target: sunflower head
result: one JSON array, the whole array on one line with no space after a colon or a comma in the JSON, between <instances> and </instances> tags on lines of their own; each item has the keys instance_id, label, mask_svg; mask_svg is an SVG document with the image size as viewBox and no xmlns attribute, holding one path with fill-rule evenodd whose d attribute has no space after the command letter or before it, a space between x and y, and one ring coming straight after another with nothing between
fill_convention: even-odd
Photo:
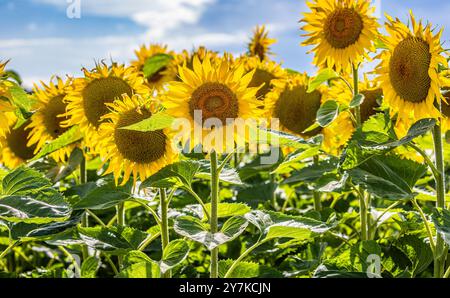
<instances>
[{"instance_id":1,"label":"sunflower head","mask_svg":"<svg viewBox=\"0 0 450 298\"><path fill-rule=\"evenodd\" d=\"M32 116L30 125L28 127L31 131L30 138L28 144L30 146L35 145L37 152L47 143L57 138L70 128L67 126L63 125L63 121L67 121L69 117L65 116L67 105L64 99L72 85L72 79L68 77L65 81L61 78L57 77L56 82L52 81L47 85L41 81L42 87L35 85L33 90L36 101L35 107L36 111ZM60 149L51 155L57 161L65 161L69 156L73 146L68 146L70 147Z\"/></svg>"},{"instance_id":2,"label":"sunflower head","mask_svg":"<svg viewBox=\"0 0 450 298\"><path fill-rule=\"evenodd\" d=\"M237 118L243 119L254 118L261 112L257 108L258 103L255 97L258 88L254 88L248 87L254 72L245 73L244 67L241 63L237 65L230 63L230 59L225 58L215 59L207 55L202 63L197 55L194 58L192 71L186 64L182 67L179 67L179 71L181 82L172 82L170 86L164 102L168 112L175 117L186 119L191 123L192 130L189 134L188 139L196 126L197 127L203 128L206 121L213 119L218 121L213 128L204 128L204 134L208 134L212 129L216 132L222 132L225 127L229 125L233 125ZM205 145L202 139L191 139L190 143L192 147L198 144ZM218 147L212 149L222 153L224 149ZM239 138L236 134L233 138ZM227 140L227 142L233 142L233 140ZM200 113L202 118L197 117Z\"/></svg>"},{"instance_id":3,"label":"sunflower head","mask_svg":"<svg viewBox=\"0 0 450 298\"><path fill-rule=\"evenodd\" d=\"M9 130L10 126L16 120L14 112L17 109L11 104L10 97L11 99L9 89L11 83L4 79L4 71L8 61L4 62L0 62L0 137L5 135Z\"/></svg>"},{"instance_id":4,"label":"sunflower head","mask_svg":"<svg viewBox=\"0 0 450 298\"><path fill-rule=\"evenodd\" d=\"M130 63L139 70L145 78L146 83L151 89L162 90L166 83L175 79L176 77L176 71L175 52L167 50L167 46L153 44L148 47L142 45L140 49L135 51L137 59ZM153 74L145 77L145 70L144 68L148 60L157 56L158 55L168 55L172 57L172 61L168 63L168 65L161 68Z\"/></svg>"},{"instance_id":5,"label":"sunflower head","mask_svg":"<svg viewBox=\"0 0 450 298\"><path fill-rule=\"evenodd\" d=\"M67 126L79 125L81 130L85 133L86 144L90 149L95 149L97 133L98 128L102 121L102 117L109 113L108 104L119 98L124 94L131 96L134 94L140 94L144 95L149 94L150 91L144 82L144 79L136 72L134 67L127 67L113 63L110 67L104 64L98 65L91 71L84 69L84 77L73 80L73 88L67 92L65 99L67 103L67 113L63 115L70 118L62 123Z\"/></svg>"},{"instance_id":6,"label":"sunflower head","mask_svg":"<svg viewBox=\"0 0 450 298\"><path fill-rule=\"evenodd\" d=\"M26 141L30 138L31 130L28 126L30 124L29 120L18 127L14 127L15 125L11 125L10 129L4 136L0 137L0 163L11 169L15 168L21 164L34 157L34 154L36 147L35 145L28 146Z\"/></svg>"},{"instance_id":7,"label":"sunflower head","mask_svg":"<svg viewBox=\"0 0 450 298\"><path fill-rule=\"evenodd\" d=\"M307 23L302 28L306 33L304 36L308 38L302 45L311 45L315 47L311 51L315 53L314 63L316 66L336 69L339 73L342 70L346 71L350 69L351 65L360 63L364 58L368 58L367 51L374 51L373 42L378 34L377 30L378 26L376 19L372 15L374 8L370 6L370 1L362 0L315 0L307 2L312 12L305 13L301 22Z\"/></svg>"},{"instance_id":8,"label":"sunflower head","mask_svg":"<svg viewBox=\"0 0 450 298\"><path fill-rule=\"evenodd\" d=\"M256 95L258 100L264 100L264 99L268 92L270 92L272 88L272 80L279 80L287 76L286 70L282 69L280 65L273 61L267 60L261 61L261 59L257 57L242 57L242 58L246 72L254 71L254 74L250 82L249 87L260 87Z\"/></svg>"},{"instance_id":9,"label":"sunflower head","mask_svg":"<svg viewBox=\"0 0 450 298\"><path fill-rule=\"evenodd\" d=\"M105 174L113 173L117 184L122 176L122 184L126 183L132 174L135 183L138 178L142 181L156 172L165 166L175 161L177 157L177 152L172 141L172 134L168 129L144 132L129 130L123 128L151 117L157 111L152 100L144 100L140 95L134 95L131 97L124 95L122 100L117 100L113 103L108 105L110 108L110 113L102 117L105 121L100 125L99 132L99 136L101 145L100 156L109 165Z\"/></svg>"},{"instance_id":10,"label":"sunflower head","mask_svg":"<svg viewBox=\"0 0 450 298\"><path fill-rule=\"evenodd\" d=\"M270 46L276 42L276 39L272 39L268 37L269 32L266 30L265 26L257 26L253 32L253 36L248 46L248 56L254 56L259 57L260 60L264 60L268 58L269 55L274 54L270 50Z\"/></svg>"},{"instance_id":11,"label":"sunflower head","mask_svg":"<svg viewBox=\"0 0 450 298\"><path fill-rule=\"evenodd\" d=\"M442 73L438 72L439 65L447 67L447 61L442 54L443 50L441 46L440 37L443 31L433 34L432 25L423 26L421 21L417 23L411 12L411 28L397 20L387 16L386 28L389 35L381 38L387 48L378 56L382 61L377 69L384 95L384 102L390 107L393 114L398 113L398 117L403 119L407 126L423 118L437 118L441 115L435 105L435 101L442 98L440 88L444 79Z\"/></svg>"},{"instance_id":12,"label":"sunflower head","mask_svg":"<svg viewBox=\"0 0 450 298\"><path fill-rule=\"evenodd\" d=\"M308 78L306 74L296 74L284 79L273 81L274 88L266 96L265 108L267 119L274 118L279 119L281 129L289 133L293 133L305 137L311 137L320 133L321 129L316 129L312 131L304 132L316 122L316 114L320 107L323 100L325 89L320 88L310 93L307 92L308 86Z\"/></svg>"}]
</instances>

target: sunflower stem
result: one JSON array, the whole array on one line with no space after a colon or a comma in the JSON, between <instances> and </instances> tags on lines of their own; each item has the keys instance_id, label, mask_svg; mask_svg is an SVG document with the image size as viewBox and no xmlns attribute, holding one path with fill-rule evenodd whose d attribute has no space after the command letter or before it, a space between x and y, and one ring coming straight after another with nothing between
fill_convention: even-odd
<instances>
[{"instance_id":1,"label":"sunflower stem","mask_svg":"<svg viewBox=\"0 0 450 298\"><path fill-rule=\"evenodd\" d=\"M161 219L161 235L162 251L164 252L169 243L169 235L168 214L168 203L165 189L162 188L158 191L160 191L160 197ZM161 275L161 277L166 278L171 278L172 275L171 270L167 270L166 272Z\"/></svg>"},{"instance_id":2,"label":"sunflower stem","mask_svg":"<svg viewBox=\"0 0 450 298\"><path fill-rule=\"evenodd\" d=\"M83 149L83 156L80 165L79 169L80 171L80 184L82 185L87 183L87 176L86 159L85 154ZM87 210L84 211L86 212L82 215L81 222L81 226L83 227L87 227L89 226L88 221L88 215L89 217ZM82 254L83 260L86 260L89 256L89 251L87 245L83 244L85 245L82 245Z\"/></svg>"},{"instance_id":3,"label":"sunflower stem","mask_svg":"<svg viewBox=\"0 0 450 298\"><path fill-rule=\"evenodd\" d=\"M218 211L219 189L219 175L217 157L217 153L213 150L210 155L211 171L211 200L210 223L210 231L212 235L218 232ZM211 250L211 254L210 277L213 278L218 278L218 247Z\"/></svg>"},{"instance_id":4,"label":"sunflower stem","mask_svg":"<svg viewBox=\"0 0 450 298\"><path fill-rule=\"evenodd\" d=\"M437 195L436 206L438 208L445 208L445 179L443 151L442 134L441 126L437 123L433 129L434 150L435 156L435 164L437 172L437 176L435 177L436 187L436 197ZM437 233L436 238L436 252L434 262L434 277L441 278L444 274L446 257L445 248L445 244L444 240L441 235L442 234Z\"/></svg>"},{"instance_id":5,"label":"sunflower stem","mask_svg":"<svg viewBox=\"0 0 450 298\"><path fill-rule=\"evenodd\" d=\"M125 210L124 203L122 202L118 204L116 209L117 217L117 223L119 227L124 227L125 225ZM123 258L122 256L118 256L119 269L120 268L122 267Z\"/></svg>"},{"instance_id":6,"label":"sunflower stem","mask_svg":"<svg viewBox=\"0 0 450 298\"><path fill-rule=\"evenodd\" d=\"M321 193L315 190L313 192L314 203L314 207L315 211L321 212L320 211L322 210L321 197ZM317 155L313 157L314 166L315 164L316 166L319 162L319 156Z\"/></svg>"},{"instance_id":7,"label":"sunflower stem","mask_svg":"<svg viewBox=\"0 0 450 298\"><path fill-rule=\"evenodd\" d=\"M359 197L360 211L361 236L362 241L368 240L368 236L367 213L367 205L365 199L364 193L358 188ZM353 65L353 96L359 95L359 83L358 66ZM357 128L361 127L361 119L360 106L355 106L354 111Z\"/></svg>"}]
</instances>

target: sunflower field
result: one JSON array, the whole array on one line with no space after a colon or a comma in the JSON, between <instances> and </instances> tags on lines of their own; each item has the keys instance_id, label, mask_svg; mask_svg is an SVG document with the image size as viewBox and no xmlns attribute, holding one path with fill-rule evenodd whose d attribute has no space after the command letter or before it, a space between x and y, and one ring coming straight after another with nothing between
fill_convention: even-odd
<instances>
[{"instance_id":1,"label":"sunflower field","mask_svg":"<svg viewBox=\"0 0 450 298\"><path fill-rule=\"evenodd\" d=\"M442 44L442 30L426 20L397 18L386 15L381 18L374 17L375 8L368 0L307 0L308 10L299 19L299 46L308 48L318 72L308 74L298 69L289 69L274 61L270 46L276 42L264 26L256 26L245 53L239 56L199 47L178 52L165 45L151 43L136 49L134 59L126 64L103 60L83 69L80 76L51 77L47 82L36 82L32 90L23 89L19 75L8 69L8 57L0 57L0 161L0 277L25 278L87 278L108 277L131 278L245 278L268 277L280 278L377 277L393 278L450 277L450 198L448 181L450 170L450 73L448 67L449 54Z\"/></svg>"}]
</instances>

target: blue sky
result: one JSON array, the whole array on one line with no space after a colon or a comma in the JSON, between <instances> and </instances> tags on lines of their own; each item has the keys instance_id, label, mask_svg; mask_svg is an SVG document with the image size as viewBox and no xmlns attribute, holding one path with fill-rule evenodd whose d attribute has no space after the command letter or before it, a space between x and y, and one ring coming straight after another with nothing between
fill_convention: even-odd
<instances>
[{"instance_id":1,"label":"blue sky","mask_svg":"<svg viewBox=\"0 0 450 298\"><path fill-rule=\"evenodd\" d=\"M0 0L0 60L11 59L9 67L18 71L24 79L27 86L39 80L47 81L52 74L63 75L67 73L76 75L80 74L81 66L92 67L97 60L110 59L125 63L134 57L133 50L143 43L166 43L174 50L189 49L195 46L205 45L214 50L231 52L235 54L244 52L253 27L259 24L267 24L272 36L279 41L272 47L276 55L275 60L282 62L287 67L303 71L314 72L312 65L312 55L306 55L307 49L299 46L301 40L298 21L302 13L306 8L305 0L99 0ZM386 12L406 21L409 8L419 17L432 21L435 26L449 27L450 2L445 0L377 0L380 16ZM68 19L66 12L68 2L81 1L81 19ZM445 30L443 38L447 46L450 39L450 30Z\"/></svg>"}]
</instances>

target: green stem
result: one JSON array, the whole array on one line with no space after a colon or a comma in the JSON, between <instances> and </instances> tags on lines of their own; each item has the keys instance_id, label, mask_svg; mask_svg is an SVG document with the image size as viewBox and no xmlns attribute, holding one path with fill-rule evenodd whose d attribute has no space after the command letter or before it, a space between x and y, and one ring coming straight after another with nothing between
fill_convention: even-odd
<instances>
[{"instance_id":1,"label":"green stem","mask_svg":"<svg viewBox=\"0 0 450 298\"><path fill-rule=\"evenodd\" d=\"M124 227L125 225L125 211L124 202L122 202L118 204L117 205L116 211L117 215L117 225L120 227ZM121 268L122 267L123 257L119 255L118 258L119 268Z\"/></svg>"},{"instance_id":2,"label":"green stem","mask_svg":"<svg viewBox=\"0 0 450 298\"><path fill-rule=\"evenodd\" d=\"M19 241L15 241L11 243L10 244L0 255L0 265L1 265L5 266L2 259L19 243Z\"/></svg>"},{"instance_id":3,"label":"green stem","mask_svg":"<svg viewBox=\"0 0 450 298\"><path fill-rule=\"evenodd\" d=\"M80 173L80 184L82 185L87 183L87 175L86 162L86 158L83 150L83 157L79 167ZM89 226L88 221L88 212L86 212L82 215L81 222L81 226L83 227L87 227ZM81 248L82 250L82 254L83 260L86 260L89 256L89 251L87 245L83 244Z\"/></svg>"},{"instance_id":4,"label":"green stem","mask_svg":"<svg viewBox=\"0 0 450 298\"><path fill-rule=\"evenodd\" d=\"M67 251L63 246L58 246L58 247L66 256L72 263L74 266L79 276L81 275L81 269L80 267L73 256L72 255L72 254Z\"/></svg>"},{"instance_id":5,"label":"green stem","mask_svg":"<svg viewBox=\"0 0 450 298\"><path fill-rule=\"evenodd\" d=\"M113 271L116 276L117 274L118 276L119 272L113 261L111 259L107 254L103 254L103 255L109 264Z\"/></svg>"},{"instance_id":6,"label":"green stem","mask_svg":"<svg viewBox=\"0 0 450 298\"><path fill-rule=\"evenodd\" d=\"M210 231L212 235L218 232L218 211L219 189L219 177L217 157L217 153L213 150L210 155L211 169L211 203L210 226ZM218 247L211 250L211 254L210 277L213 278L218 278Z\"/></svg>"},{"instance_id":7,"label":"green stem","mask_svg":"<svg viewBox=\"0 0 450 298\"><path fill-rule=\"evenodd\" d=\"M414 206L418 211L424 223L430 242L430 247L432 251L434 256L436 256L436 246L433 238L433 234L432 232L425 214L419 204L418 204L416 199L413 199L412 202Z\"/></svg>"},{"instance_id":8,"label":"green stem","mask_svg":"<svg viewBox=\"0 0 450 298\"><path fill-rule=\"evenodd\" d=\"M443 277L445 278L449 278L450 276L450 266L445 273Z\"/></svg>"},{"instance_id":9,"label":"green stem","mask_svg":"<svg viewBox=\"0 0 450 298\"><path fill-rule=\"evenodd\" d=\"M153 235L149 236L146 240L144 240L138 248L138 251L144 251L147 246L161 235L161 232L158 232Z\"/></svg>"},{"instance_id":10,"label":"green stem","mask_svg":"<svg viewBox=\"0 0 450 298\"><path fill-rule=\"evenodd\" d=\"M224 277L224 278L228 278L233 272L239 263L246 257L255 249L264 243L268 241L268 239L261 240L263 241L258 240L255 244L250 247L239 256L238 259L236 259L227 271Z\"/></svg>"},{"instance_id":11,"label":"green stem","mask_svg":"<svg viewBox=\"0 0 450 298\"><path fill-rule=\"evenodd\" d=\"M315 190L313 192L314 203L314 207L315 211L321 212L320 211L322 210L321 197L321 193ZM317 165L319 162L319 155L318 157L317 155L313 157L314 164Z\"/></svg>"},{"instance_id":12,"label":"green stem","mask_svg":"<svg viewBox=\"0 0 450 298\"><path fill-rule=\"evenodd\" d=\"M270 180L271 184L274 188L271 194L271 201L272 207L275 211L278 210L278 206L276 192L276 174L272 173L270 173Z\"/></svg>"},{"instance_id":13,"label":"green stem","mask_svg":"<svg viewBox=\"0 0 450 298\"><path fill-rule=\"evenodd\" d=\"M209 212L204 203L202 199L189 187L185 187L184 189L190 193L197 201L202 207L203 211L206 216L207 219L210 220L210 216Z\"/></svg>"},{"instance_id":14,"label":"green stem","mask_svg":"<svg viewBox=\"0 0 450 298\"><path fill-rule=\"evenodd\" d=\"M169 243L169 234L168 213L168 203L167 201L166 190L162 188L160 190L160 197L161 219L161 235L162 251L164 252ZM160 276L164 278L171 278L171 270L168 270Z\"/></svg>"},{"instance_id":15,"label":"green stem","mask_svg":"<svg viewBox=\"0 0 450 298\"><path fill-rule=\"evenodd\" d=\"M358 66L353 66L353 96L355 96L359 94L359 83L358 70ZM357 127L359 128L361 125L361 119L360 106L356 106L354 109L355 116L356 120Z\"/></svg>"},{"instance_id":16,"label":"green stem","mask_svg":"<svg viewBox=\"0 0 450 298\"><path fill-rule=\"evenodd\" d=\"M423 157L428 166L431 170L435 179L439 179L439 172L436 167L432 160L430 158L426 153L426 152L419 147L413 143L411 143L408 145Z\"/></svg>"},{"instance_id":17,"label":"green stem","mask_svg":"<svg viewBox=\"0 0 450 298\"><path fill-rule=\"evenodd\" d=\"M444 163L443 152L442 133L440 125L436 124L433 130L434 149L435 155L435 163L438 176L435 178L436 184L436 193L437 197L436 206L438 208L445 208L445 178ZM446 255L445 250L445 243L440 233L437 233L436 240L436 253L434 263L434 277L441 277L444 275Z\"/></svg>"},{"instance_id":18,"label":"green stem","mask_svg":"<svg viewBox=\"0 0 450 298\"><path fill-rule=\"evenodd\" d=\"M106 227L106 224L93 212L87 209L86 208L86 212L98 223L103 227Z\"/></svg>"}]
</instances>

